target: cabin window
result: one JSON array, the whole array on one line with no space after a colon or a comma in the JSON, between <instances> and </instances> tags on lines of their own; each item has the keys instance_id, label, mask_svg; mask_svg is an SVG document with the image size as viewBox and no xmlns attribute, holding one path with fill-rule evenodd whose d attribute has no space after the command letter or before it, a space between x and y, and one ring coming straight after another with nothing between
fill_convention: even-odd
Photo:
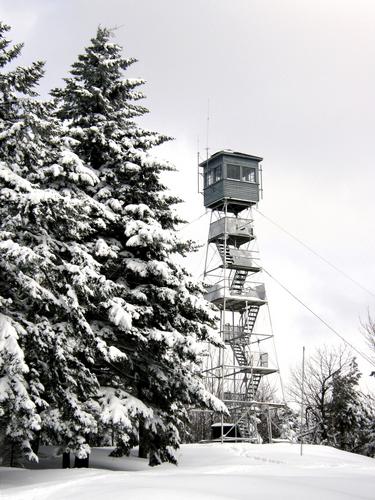
<instances>
[{"instance_id":1,"label":"cabin window","mask_svg":"<svg viewBox=\"0 0 375 500\"><path fill-rule=\"evenodd\" d=\"M227 167L227 178L230 179L240 180L241 179L241 175L240 166L228 164Z\"/></svg>"},{"instance_id":2,"label":"cabin window","mask_svg":"<svg viewBox=\"0 0 375 500\"><path fill-rule=\"evenodd\" d=\"M232 164L226 164L226 178L234 180L238 180L244 182L252 183L256 183L256 168L252 167L236 165ZM219 165L208 168L206 167L204 174L204 187L206 188L215 183L223 179L223 169L222 165Z\"/></svg>"},{"instance_id":3,"label":"cabin window","mask_svg":"<svg viewBox=\"0 0 375 500\"><path fill-rule=\"evenodd\" d=\"M246 182L255 183L256 181L256 175L255 168L250 167L242 166L242 181Z\"/></svg>"},{"instance_id":4,"label":"cabin window","mask_svg":"<svg viewBox=\"0 0 375 500\"><path fill-rule=\"evenodd\" d=\"M214 182L217 182L222 179L222 169L221 165L214 169Z\"/></svg>"},{"instance_id":5,"label":"cabin window","mask_svg":"<svg viewBox=\"0 0 375 500\"><path fill-rule=\"evenodd\" d=\"M216 182L220 181L222 178L222 165L215 167L207 169L204 173L204 186L205 188Z\"/></svg>"}]
</instances>

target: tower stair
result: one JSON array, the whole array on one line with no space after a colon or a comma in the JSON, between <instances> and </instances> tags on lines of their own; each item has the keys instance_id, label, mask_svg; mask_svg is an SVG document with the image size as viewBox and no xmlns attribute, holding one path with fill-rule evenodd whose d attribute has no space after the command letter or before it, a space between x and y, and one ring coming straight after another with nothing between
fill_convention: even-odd
<instances>
[{"instance_id":1,"label":"tower stair","mask_svg":"<svg viewBox=\"0 0 375 500\"><path fill-rule=\"evenodd\" d=\"M255 395L259 385L262 375L259 373L252 373L247 379L243 380L246 385L245 398L246 401L250 401L255 399ZM246 353L245 347L242 345L234 342L231 346L234 354L238 363L239 367L247 367L251 366ZM261 364L261 361L257 362Z\"/></svg>"},{"instance_id":2,"label":"tower stair","mask_svg":"<svg viewBox=\"0 0 375 500\"><path fill-rule=\"evenodd\" d=\"M248 366L248 361L245 352L244 346L238 343L231 343L231 347L239 365L240 366Z\"/></svg>"},{"instance_id":3,"label":"tower stair","mask_svg":"<svg viewBox=\"0 0 375 500\"><path fill-rule=\"evenodd\" d=\"M258 373L253 373L251 377L247 382L246 391L246 395L245 399L248 401L255 400L256 398L256 393L258 389L262 375Z\"/></svg>"},{"instance_id":4,"label":"tower stair","mask_svg":"<svg viewBox=\"0 0 375 500\"><path fill-rule=\"evenodd\" d=\"M248 439L252 436L250 436L248 421L248 416L245 412L247 407L242 406L235 406L230 409L230 413L232 421L236 425L240 432L240 437L243 439Z\"/></svg>"},{"instance_id":5,"label":"tower stair","mask_svg":"<svg viewBox=\"0 0 375 500\"><path fill-rule=\"evenodd\" d=\"M252 333L254 329L255 324L258 314L260 307L259 305L250 305L247 310L246 309L244 313L242 316L242 324L244 331L244 333L248 335Z\"/></svg>"},{"instance_id":6,"label":"tower stair","mask_svg":"<svg viewBox=\"0 0 375 500\"><path fill-rule=\"evenodd\" d=\"M231 407L230 412L232 423L236 425L240 432L240 439L250 440L254 440L256 437L253 432L250 431L250 416L248 411L248 407L241 405Z\"/></svg>"},{"instance_id":7,"label":"tower stair","mask_svg":"<svg viewBox=\"0 0 375 500\"><path fill-rule=\"evenodd\" d=\"M256 398L256 392L259 386L261 378L261 374L252 374L251 379L246 381L246 393L242 393L241 397L245 404L240 403L236 405L229 408L232 422L237 425L241 435L240 437L243 439L250 439L255 437L250 431L250 424L249 415L247 409L250 407L246 406L246 401L254 401Z\"/></svg>"},{"instance_id":8,"label":"tower stair","mask_svg":"<svg viewBox=\"0 0 375 500\"><path fill-rule=\"evenodd\" d=\"M244 285L247 277L248 275L248 271L246 270L241 269L237 269L234 274L234 276L232 282L230 286L230 290L236 294L241 295L244 289Z\"/></svg>"},{"instance_id":9,"label":"tower stair","mask_svg":"<svg viewBox=\"0 0 375 500\"><path fill-rule=\"evenodd\" d=\"M222 241L217 241L216 244L217 249L222 259L223 263L229 265L234 263L234 261L233 257L230 252L229 246L227 245Z\"/></svg>"}]
</instances>

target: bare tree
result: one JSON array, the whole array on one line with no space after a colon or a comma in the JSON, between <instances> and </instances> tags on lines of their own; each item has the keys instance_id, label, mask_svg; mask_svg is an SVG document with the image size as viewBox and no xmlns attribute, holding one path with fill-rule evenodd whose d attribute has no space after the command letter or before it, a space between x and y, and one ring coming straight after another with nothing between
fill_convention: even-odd
<instances>
[{"instance_id":1,"label":"bare tree","mask_svg":"<svg viewBox=\"0 0 375 500\"><path fill-rule=\"evenodd\" d=\"M361 322L361 330L364 337L371 352L370 356L375 362L375 319L371 317L370 313L369 312L367 318L366 322ZM375 377L375 371L374 371L370 374Z\"/></svg>"},{"instance_id":2,"label":"bare tree","mask_svg":"<svg viewBox=\"0 0 375 500\"><path fill-rule=\"evenodd\" d=\"M257 401L262 402L277 402L278 398L278 389L277 385L275 381L270 381L268 376L261 379L257 392L256 397Z\"/></svg>"},{"instance_id":3,"label":"bare tree","mask_svg":"<svg viewBox=\"0 0 375 500\"><path fill-rule=\"evenodd\" d=\"M329 431L328 420L329 404L331 400L334 380L337 375L347 373L352 365L353 357L349 350L345 346L333 347L324 346L317 349L307 360L305 366L305 382L304 391L305 395L304 399L305 413L304 418L306 427L305 432L310 435L311 441L317 443L327 441ZM288 389L288 393L293 401L301 406L302 380L302 375L301 368L292 369L290 383Z\"/></svg>"}]
</instances>

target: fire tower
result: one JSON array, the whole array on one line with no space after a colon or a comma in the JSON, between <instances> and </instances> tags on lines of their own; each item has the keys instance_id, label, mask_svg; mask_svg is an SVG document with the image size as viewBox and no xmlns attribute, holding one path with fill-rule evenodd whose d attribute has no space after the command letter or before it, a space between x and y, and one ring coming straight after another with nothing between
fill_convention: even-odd
<instances>
[{"instance_id":1,"label":"fire tower","mask_svg":"<svg viewBox=\"0 0 375 500\"><path fill-rule=\"evenodd\" d=\"M264 379L278 372L277 363L269 354L271 346L273 351L273 331L265 331L266 320L269 315L265 287L261 279L262 270L257 249L252 216L252 207L257 204L262 193L260 157L226 150L214 154L198 166L203 172L204 184L203 188L204 204L211 212L205 267L206 299L216 305L220 312L220 334L225 347L212 352L209 364L206 368L205 375L208 387L224 401L230 412L230 423L224 423L224 417L221 417L221 424L216 424L216 437L244 440L257 440L258 436L256 421L256 416L263 412L267 418L269 439L273 438L270 417L271 409L282 406L265 400L265 391L260 392Z\"/></svg>"}]
</instances>

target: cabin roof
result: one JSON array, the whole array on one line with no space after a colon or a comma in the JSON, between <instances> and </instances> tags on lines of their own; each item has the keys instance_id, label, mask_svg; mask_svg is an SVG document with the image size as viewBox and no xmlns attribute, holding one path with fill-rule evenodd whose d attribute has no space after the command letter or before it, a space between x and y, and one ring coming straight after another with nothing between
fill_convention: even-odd
<instances>
[{"instance_id":1,"label":"cabin roof","mask_svg":"<svg viewBox=\"0 0 375 500\"><path fill-rule=\"evenodd\" d=\"M263 160L263 158L256 156L239 152L236 152L229 149L225 149L227 150L222 150L217 152L212 155L206 160L200 163L201 167L205 166L208 162L210 162L216 158L222 156L235 156L235 157L247 159L252 160L259 162Z\"/></svg>"}]
</instances>

